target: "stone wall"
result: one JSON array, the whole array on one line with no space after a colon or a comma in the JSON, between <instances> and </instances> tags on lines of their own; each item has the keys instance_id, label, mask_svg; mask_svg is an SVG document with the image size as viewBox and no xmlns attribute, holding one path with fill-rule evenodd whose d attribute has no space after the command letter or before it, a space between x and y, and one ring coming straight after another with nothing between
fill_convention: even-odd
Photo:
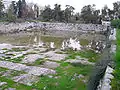
<instances>
[{"instance_id":1,"label":"stone wall","mask_svg":"<svg viewBox=\"0 0 120 90\"><path fill-rule=\"evenodd\" d=\"M28 22L23 22L25 23L0 23L0 32L3 33L10 33L24 31L42 30L46 30L53 31L51 30L55 31L53 30L58 31L64 31L62 30L67 31L72 31L89 32L94 31L98 32L102 31L106 31L106 27L104 25L96 24L80 24L64 23L57 23L41 22L30 22L32 23Z\"/></svg>"}]
</instances>

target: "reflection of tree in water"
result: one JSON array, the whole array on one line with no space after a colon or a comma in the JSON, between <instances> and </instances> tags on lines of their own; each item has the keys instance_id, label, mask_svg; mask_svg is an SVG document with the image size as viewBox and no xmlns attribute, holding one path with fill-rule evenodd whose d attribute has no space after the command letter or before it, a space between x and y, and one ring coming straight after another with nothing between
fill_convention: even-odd
<instances>
[{"instance_id":1,"label":"reflection of tree in water","mask_svg":"<svg viewBox=\"0 0 120 90\"><path fill-rule=\"evenodd\" d=\"M44 28L42 30L42 34L45 35L47 31L46 29L47 29L45 22L43 25Z\"/></svg>"},{"instance_id":2,"label":"reflection of tree in water","mask_svg":"<svg viewBox=\"0 0 120 90\"><path fill-rule=\"evenodd\" d=\"M33 32L33 34L29 36L29 45L35 45L40 47L44 44L42 40L41 39L41 32Z\"/></svg>"}]
</instances>

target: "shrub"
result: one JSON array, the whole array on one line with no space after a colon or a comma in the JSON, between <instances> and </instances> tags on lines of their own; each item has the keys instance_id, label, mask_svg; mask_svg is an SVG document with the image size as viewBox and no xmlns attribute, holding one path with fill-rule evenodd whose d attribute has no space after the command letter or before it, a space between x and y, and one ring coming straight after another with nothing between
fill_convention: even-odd
<instances>
[{"instance_id":1,"label":"shrub","mask_svg":"<svg viewBox=\"0 0 120 90\"><path fill-rule=\"evenodd\" d=\"M120 19L115 19L117 20L112 20L111 22L111 26L113 26L115 28L119 28L120 30Z\"/></svg>"}]
</instances>

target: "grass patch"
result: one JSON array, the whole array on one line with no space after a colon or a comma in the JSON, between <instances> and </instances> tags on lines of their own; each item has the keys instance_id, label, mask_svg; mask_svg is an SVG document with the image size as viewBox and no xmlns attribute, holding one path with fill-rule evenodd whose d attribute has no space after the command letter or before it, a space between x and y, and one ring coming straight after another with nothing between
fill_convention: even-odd
<instances>
[{"instance_id":1,"label":"grass patch","mask_svg":"<svg viewBox=\"0 0 120 90\"><path fill-rule=\"evenodd\" d=\"M18 52L23 51L29 50L25 48L12 48L12 51Z\"/></svg>"},{"instance_id":2,"label":"grass patch","mask_svg":"<svg viewBox=\"0 0 120 90\"><path fill-rule=\"evenodd\" d=\"M24 85L22 84L17 83L12 80L5 77L0 77L0 81L5 82L7 82L7 85L0 87L1 88L3 89L1 90L3 90L10 87L12 88L16 88L16 90L32 90L33 88L34 87Z\"/></svg>"},{"instance_id":3,"label":"grass patch","mask_svg":"<svg viewBox=\"0 0 120 90\"><path fill-rule=\"evenodd\" d=\"M25 72L24 71L20 71L12 70L10 76L10 77L19 76L21 74L25 74Z\"/></svg>"},{"instance_id":4,"label":"grass patch","mask_svg":"<svg viewBox=\"0 0 120 90\"><path fill-rule=\"evenodd\" d=\"M5 59L1 61L9 61L15 63L20 63L24 57L24 54L23 56L16 58L12 59L9 57L2 57Z\"/></svg>"},{"instance_id":5,"label":"grass patch","mask_svg":"<svg viewBox=\"0 0 120 90\"><path fill-rule=\"evenodd\" d=\"M0 67L0 72L2 72L0 75L1 77L2 75L3 74L7 72L10 72L8 74L8 78L14 77L15 76L19 76L21 74L25 74L25 72L23 71L9 70L10 69Z\"/></svg>"},{"instance_id":6,"label":"grass patch","mask_svg":"<svg viewBox=\"0 0 120 90\"><path fill-rule=\"evenodd\" d=\"M10 59L8 60L14 63L20 63L22 61L23 57L22 55L21 57L12 59Z\"/></svg>"},{"instance_id":7,"label":"grass patch","mask_svg":"<svg viewBox=\"0 0 120 90\"><path fill-rule=\"evenodd\" d=\"M91 70L92 66L87 65L73 66L68 63L61 63L60 67L56 68L56 70L57 74L55 76L54 74L52 78L50 78L47 76L45 76L41 77L38 83L34 84L34 87L37 87L37 89L42 90L45 88L47 88L44 90L84 90L88 89L86 87L86 83L83 82L83 79L85 80L85 79L87 80L89 76L89 74ZM84 78L79 78L78 78L74 76L75 74L80 75L80 74L84 75ZM56 77L58 78L55 78Z\"/></svg>"},{"instance_id":8,"label":"grass patch","mask_svg":"<svg viewBox=\"0 0 120 90\"><path fill-rule=\"evenodd\" d=\"M8 70L8 69L0 67L0 76L5 72Z\"/></svg>"},{"instance_id":9,"label":"grass patch","mask_svg":"<svg viewBox=\"0 0 120 90\"><path fill-rule=\"evenodd\" d=\"M60 62L59 61L60 65L59 67L55 69L57 73L58 74L52 75L52 78L51 78L47 76L42 76L39 78L39 82L38 82L34 84L30 87L25 85L13 82L12 80L5 77L1 77L0 80L4 81L8 83L8 85L2 88L6 88L10 87L15 88L18 90L32 90L32 88L34 88L38 90L45 90L43 89L48 90L86 90L87 88L87 83L86 83L88 81L89 75L91 71L93 66L91 65L85 65L79 64L81 65L74 66L68 63L64 62ZM86 55L84 55L84 56L89 57L91 57L90 55L94 56L94 54L90 54L87 56L88 55L84 52L80 53L82 52L69 51L71 52L67 52L70 54L74 56L74 57L83 55L84 54ZM33 63L30 65L34 65L36 66L41 64L44 63L45 60L44 60L39 59L37 60ZM10 75L14 76L19 75L18 73L20 72L12 72L12 74ZM80 75L82 75L85 77L81 78L76 77ZM85 79L87 81L85 82L84 81ZM18 58L19 60L21 59L19 58ZM17 62L16 59L15 62ZM76 74L77 76L74 75ZM90 53L89 51L88 53ZM23 58L22 56L21 58ZM21 71L20 73L22 73Z\"/></svg>"},{"instance_id":10,"label":"grass patch","mask_svg":"<svg viewBox=\"0 0 120 90\"><path fill-rule=\"evenodd\" d=\"M96 58L92 58L87 61L92 62L94 62L92 63L96 62Z\"/></svg>"},{"instance_id":11,"label":"grass patch","mask_svg":"<svg viewBox=\"0 0 120 90\"><path fill-rule=\"evenodd\" d=\"M43 59L39 59L34 62L32 63L28 63L25 65L32 66L37 66L42 64L46 61Z\"/></svg>"},{"instance_id":12,"label":"grass patch","mask_svg":"<svg viewBox=\"0 0 120 90\"><path fill-rule=\"evenodd\" d=\"M9 50L7 48L3 48L2 50Z\"/></svg>"},{"instance_id":13,"label":"grass patch","mask_svg":"<svg viewBox=\"0 0 120 90\"><path fill-rule=\"evenodd\" d=\"M94 62L99 58L99 55L95 53L95 52L90 50L80 51L74 51L70 50L66 52L70 55L65 59L76 59L76 56L79 56L83 58L86 58L91 59L89 60ZM93 61L93 60L94 60L95 61Z\"/></svg>"},{"instance_id":14,"label":"grass patch","mask_svg":"<svg viewBox=\"0 0 120 90\"><path fill-rule=\"evenodd\" d=\"M117 36L116 34L117 38L117 42L116 40L117 46L116 53L115 57L116 55L115 61L116 65L115 70L113 74L114 74L114 79L112 81L112 90L120 90L120 85L119 87L120 83L120 29L117 29Z\"/></svg>"},{"instance_id":15,"label":"grass patch","mask_svg":"<svg viewBox=\"0 0 120 90\"><path fill-rule=\"evenodd\" d=\"M2 76L2 73L4 73L8 71L8 69L0 67L0 72L2 72L0 75L0 81L3 82L7 82L7 85L0 86L0 90L4 90L8 88L16 88L16 90L32 90L33 87L31 87L21 84L17 83L10 79L11 77L16 76L17 76L24 73L23 71L18 71L12 70L9 76L7 77Z\"/></svg>"}]
</instances>

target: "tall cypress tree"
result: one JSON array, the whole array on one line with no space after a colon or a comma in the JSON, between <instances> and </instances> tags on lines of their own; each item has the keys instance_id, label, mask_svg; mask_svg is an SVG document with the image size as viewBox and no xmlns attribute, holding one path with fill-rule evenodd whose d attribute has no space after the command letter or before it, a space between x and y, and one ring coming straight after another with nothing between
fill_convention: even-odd
<instances>
[{"instance_id":1,"label":"tall cypress tree","mask_svg":"<svg viewBox=\"0 0 120 90\"><path fill-rule=\"evenodd\" d=\"M22 0L22 18L26 18L27 12L26 5L26 1L24 0Z\"/></svg>"},{"instance_id":2,"label":"tall cypress tree","mask_svg":"<svg viewBox=\"0 0 120 90\"><path fill-rule=\"evenodd\" d=\"M19 0L17 4L18 10L18 18L21 18L22 16L22 4L21 0Z\"/></svg>"},{"instance_id":3,"label":"tall cypress tree","mask_svg":"<svg viewBox=\"0 0 120 90\"><path fill-rule=\"evenodd\" d=\"M0 0L0 18L3 14L3 11L4 5L2 0Z\"/></svg>"}]
</instances>

